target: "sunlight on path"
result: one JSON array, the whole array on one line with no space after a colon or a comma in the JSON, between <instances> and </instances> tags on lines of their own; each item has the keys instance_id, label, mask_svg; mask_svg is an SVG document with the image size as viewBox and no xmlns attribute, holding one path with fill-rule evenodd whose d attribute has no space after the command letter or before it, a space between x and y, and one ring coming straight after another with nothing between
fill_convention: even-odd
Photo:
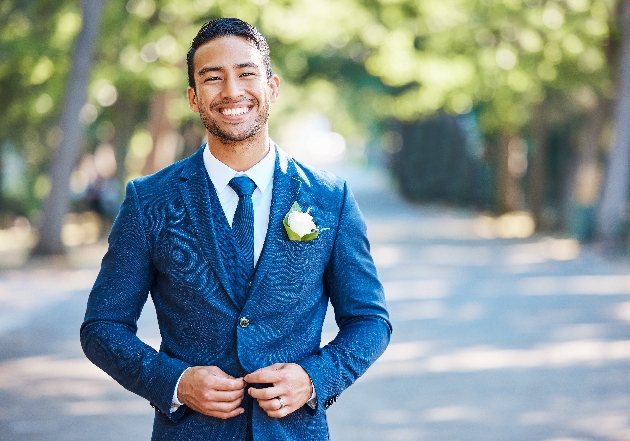
<instances>
[{"instance_id":1,"label":"sunlight on path","mask_svg":"<svg viewBox=\"0 0 630 441\"><path fill-rule=\"evenodd\" d=\"M356 175L356 195L367 222L372 251L381 278L394 329L390 346L376 364L327 411L333 441L630 441L630 264L608 261L572 239L531 235L531 226L522 214L496 218L472 212L408 205L383 188L386 180L381 176ZM75 247L65 263L34 264L21 269L7 264L0 274L0 435L30 441L149 440L153 412L146 401L128 392L84 358L77 338L88 294L96 277L104 242L88 248ZM156 348L160 338L152 305L149 301L139 322L139 338ZM337 334L333 315L327 315L322 341L324 345Z\"/></svg>"}]
</instances>

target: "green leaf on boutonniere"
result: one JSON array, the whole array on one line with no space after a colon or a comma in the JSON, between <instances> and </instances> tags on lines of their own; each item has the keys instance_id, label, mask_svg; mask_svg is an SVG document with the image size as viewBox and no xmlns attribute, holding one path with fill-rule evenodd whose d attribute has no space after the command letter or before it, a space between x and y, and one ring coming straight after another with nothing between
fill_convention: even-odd
<instances>
[{"instance_id":1,"label":"green leaf on boutonniere","mask_svg":"<svg viewBox=\"0 0 630 441\"><path fill-rule=\"evenodd\" d=\"M318 237L320 230L317 230L310 233L303 236L302 235L301 241L310 241Z\"/></svg>"},{"instance_id":2,"label":"green leaf on boutonniere","mask_svg":"<svg viewBox=\"0 0 630 441\"><path fill-rule=\"evenodd\" d=\"M312 216L308 215L308 210L305 214L302 209L297 202L294 202L289 211L285 216L283 220L283 224L288 236L291 241L309 241L314 239L318 237L320 231L315 225L312 221ZM303 235L296 233L291 227L289 223L290 216L294 213L303 213L307 216L302 216L301 222L312 223L312 227L313 227L311 231Z\"/></svg>"}]
</instances>

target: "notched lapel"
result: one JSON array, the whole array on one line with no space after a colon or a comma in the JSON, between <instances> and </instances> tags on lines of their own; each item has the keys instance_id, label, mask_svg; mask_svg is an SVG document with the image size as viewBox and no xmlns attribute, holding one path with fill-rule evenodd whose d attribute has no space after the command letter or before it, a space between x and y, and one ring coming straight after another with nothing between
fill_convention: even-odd
<instances>
[{"instance_id":1,"label":"notched lapel","mask_svg":"<svg viewBox=\"0 0 630 441\"><path fill-rule=\"evenodd\" d=\"M205 166L203 162L203 147L193 156L187 166L182 172L181 177L182 181L178 185L188 213L191 219L195 233L201 248L217 277L230 298L237 304L229 282L228 274L221 258L217 242L210 203L208 179L205 175Z\"/></svg>"},{"instance_id":2,"label":"notched lapel","mask_svg":"<svg viewBox=\"0 0 630 441\"><path fill-rule=\"evenodd\" d=\"M300 189L302 182L299 178L294 163L281 150L276 147L277 155L273 183L273 192L270 210L270 216L266 239L260 256L252 285L251 292L255 292L258 285L271 265L273 265L274 259L282 249L281 241L285 240L286 234L283 224L283 220L293 203L298 200Z\"/></svg>"}]
</instances>

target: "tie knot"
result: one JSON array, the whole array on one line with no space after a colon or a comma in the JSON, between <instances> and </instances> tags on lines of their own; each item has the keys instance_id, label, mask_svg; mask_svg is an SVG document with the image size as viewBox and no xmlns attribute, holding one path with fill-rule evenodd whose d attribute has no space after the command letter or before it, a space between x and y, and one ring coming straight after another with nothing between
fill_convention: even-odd
<instances>
[{"instance_id":1,"label":"tie knot","mask_svg":"<svg viewBox=\"0 0 630 441\"><path fill-rule=\"evenodd\" d=\"M239 176L231 179L228 185L241 197L245 195L250 196L252 195L256 187L256 185L253 180L246 176Z\"/></svg>"}]
</instances>

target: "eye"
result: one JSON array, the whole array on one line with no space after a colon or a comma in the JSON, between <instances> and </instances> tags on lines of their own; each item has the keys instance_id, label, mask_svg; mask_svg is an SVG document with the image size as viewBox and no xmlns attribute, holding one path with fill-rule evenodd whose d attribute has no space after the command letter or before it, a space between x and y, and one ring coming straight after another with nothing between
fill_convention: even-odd
<instances>
[{"instance_id":1,"label":"eye","mask_svg":"<svg viewBox=\"0 0 630 441\"><path fill-rule=\"evenodd\" d=\"M240 75L243 77L255 76L256 74L253 72L245 72Z\"/></svg>"},{"instance_id":2,"label":"eye","mask_svg":"<svg viewBox=\"0 0 630 441\"><path fill-rule=\"evenodd\" d=\"M221 78L217 76L212 76L204 79L203 82L210 82L219 81Z\"/></svg>"}]
</instances>

